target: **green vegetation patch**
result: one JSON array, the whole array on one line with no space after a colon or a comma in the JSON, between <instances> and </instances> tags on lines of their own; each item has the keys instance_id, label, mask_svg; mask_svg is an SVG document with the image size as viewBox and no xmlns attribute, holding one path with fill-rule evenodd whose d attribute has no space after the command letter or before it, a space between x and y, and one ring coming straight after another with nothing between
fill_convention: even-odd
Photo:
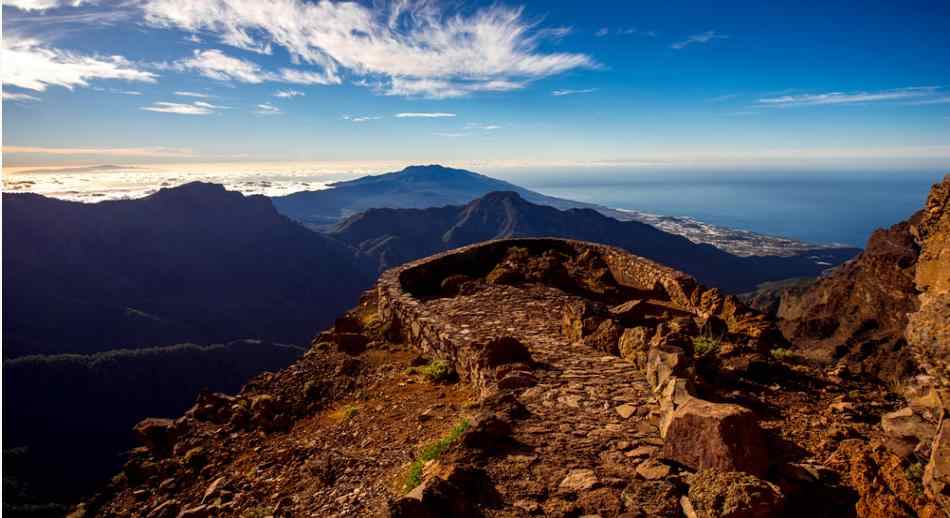
<instances>
[{"instance_id":1,"label":"green vegetation patch","mask_svg":"<svg viewBox=\"0 0 950 518\"><path fill-rule=\"evenodd\" d=\"M432 383L441 383L450 382L454 380L456 376L456 372L450 363L445 360L439 359L433 361L427 365L421 366L410 367L405 371L409 374L419 374L423 376Z\"/></svg>"},{"instance_id":2,"label":"green vegetation patch","mask_svg":"<svg viewBox=\"0 0 950 518\"><path fill-rule=\"evenodd\" d=\"M709 336L697 336L693 338L694 354L698 357L704 357L713 354L719 350L721 345L721 339L717 339Z\"/></svg>"},{"instance_id":3,"label":"green vegetation patch","mask_svg":"<svg viewBox=\"0 0 950 518\"><path fill-rule=\"evenodd\" d=\"M465 431L469 428L470 424L468 420L462 419L449 433L438 440L425 446L421 449L417 458L410 466L404 481L403 488L405 493L410 492L422 482L422 476L424 465L428 462L436 459L449 449L462 435Z\"/></svg>"}]
</instances>

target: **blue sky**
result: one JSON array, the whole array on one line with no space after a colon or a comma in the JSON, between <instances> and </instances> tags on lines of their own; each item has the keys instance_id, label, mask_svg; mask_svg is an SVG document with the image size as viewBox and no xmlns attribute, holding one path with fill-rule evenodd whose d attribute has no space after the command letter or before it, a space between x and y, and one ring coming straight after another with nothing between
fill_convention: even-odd
<instances>
[{"instance_id":1,"label":"blue sky","mask_svg":"<svg viewBox=\"0 0 950 518\"><path fill-rule=\"evenodd\" d=\"M49 164L260 161L345 161L474 162L538 167L593 164L656 168L941 170L950 165L950 3L938 2L795 2L783 7L766 2L543 2L521 3L395 2L321 3L290 0L145 0L137 1L7 0L3 8L3 139L5 167Z\"/></svg>"}]
</instances>

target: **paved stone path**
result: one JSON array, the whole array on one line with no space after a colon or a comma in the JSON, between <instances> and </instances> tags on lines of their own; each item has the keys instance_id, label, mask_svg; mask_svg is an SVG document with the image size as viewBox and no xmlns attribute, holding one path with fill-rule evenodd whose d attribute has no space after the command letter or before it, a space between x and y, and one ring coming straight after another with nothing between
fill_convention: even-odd
<instances>
[{"instance_id":1,"label":"paved stone path","mask_svg":"<svg viewBox=\"0 0 950 518\"><path fill-rule=\"evenodd\" d=\"M569 473L582 478L580 485L585 486L594 481L585 470L593 470L595 485L619 500L620 491L636 476L636 468L653 446L662 444L657 428L658 407L642 372L630 362L618 357L606 356L579 343L569 343L560 331L563 306L577 298L556 289L539 285L516 286L490 286L472 295L432 299L422 302L428 314L436 314L469 339L488 338L506 335L517 338L528 347L535 362L541 364L532 372L538 379L537 385L524 391L519 397L530 412L528 416L516 422L513 438L521 445L506 455L493 460L488 469L504 505L493 514L499 516L518 516L532 511L552 515L560 514L567 501L575 497L560 486Z\"/></svg>"}]
</instances>

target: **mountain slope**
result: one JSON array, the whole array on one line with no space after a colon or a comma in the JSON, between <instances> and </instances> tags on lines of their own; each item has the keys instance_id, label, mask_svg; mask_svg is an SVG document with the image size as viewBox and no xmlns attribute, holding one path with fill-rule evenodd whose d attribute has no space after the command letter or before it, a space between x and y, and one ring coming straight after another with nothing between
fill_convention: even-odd
<instances>
[{"instance_id":1,"label":"mountain slope","mask_svg":"<svg viewBox=\"0 0 950 518\"><path fill-rule=\"evenodd\" d=\"M120 347L158 346L184 342L217 343L240 338L263 338L285 343L305 344L316 330L329 323L332 317L351 304L372 279L354 264L352 252L346 245L311 231L277 213L267 198L230 192L218 185L195 183L161 191L144 199L87 204L62 201L29 194L3 194L4 356L69 352L87 353Z\"/></svg>"},{"instance_id":2,"label":"mountain slope","mask_svg":"<svg viewBox=\"0 0 950 518\"><path fill-rule=\"evenodd\" d=\"M817 275L828 266L842 262L859 251L855 249L822 250L788 257L736 257L710 245L698 244L636 221L619 221L589 209L561 210L528 202L515 192L494 192L464 205L427 209L375 209L353 216L337 226L329 235L349 243L374 260L380 270L441 251L485 240L513 237L562 237L614 245L686 272L707 284L732 292L748 290L762 282L793 277Z\"/></svg>"},{"instance_id":3,"label":"mountain slope","mask_svg":"<svg viewBox=\"0 0 950 518\"><path fill-rule=\"evenodd\" d=\"M104 482L122 466L125 451L135 445L132 430L135 423L148 416L178 416L188 408L202 389L229 392L235 391L260 370L281 370L300 356L302 348L255 341L243 340L220 345L202 346L186 344L165 347L110 351L91 355L72 354L24 357L3 361L4 489L11 487L16 489L4 495L4 511L24 511L32 503L69 501L89 492Z\"/></svg>"}]
</instances>

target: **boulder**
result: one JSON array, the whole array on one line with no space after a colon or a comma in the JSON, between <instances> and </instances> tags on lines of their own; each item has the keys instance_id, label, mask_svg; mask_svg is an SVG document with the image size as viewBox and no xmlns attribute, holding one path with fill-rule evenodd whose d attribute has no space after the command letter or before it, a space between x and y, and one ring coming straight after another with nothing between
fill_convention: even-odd
<instances>
[{"instance_id":1,"label":"boulder","mask_svg":"<svg viewBox=\"0 0 950 518\"><path fill-rule=\"evenodd\" d=\"M762 477L768 468L768 454L765 437L753 412L739 405L714 403L695 398L691 398L673 411L666 429L665 442L662 451L662 457L677 462L694 470L717 469L724 471L741 471Z\"/></svg>"},{"instance_id":2,"label":"boulder","mask_svg":"<svg viewBox=\"0 0 950 518\"><path fill-rule=\"evenodd\" d=\"M479 418L468 428L461 438L461 442L465 447L481 449L493 449L499 447L500 443L506 439L511 433L511 423L506 419L497 415L487 415Z\"/></svg>"},{"instance_id":3,"label":"boulder","mask_svg":"<svg viewBox=\"0 0 950 518\"><path fill-rule=\"evenodd\" d=\"M691 363L689 355L682 348L671 346L661 346L650 350L648 356L648 360L646 368L646 374L647 380L654 391L658 391L669 380L674 377L682 377L687 374Z\"/></svg>"},{"instance_id":4,"label":"boulder","mask_svg":"<svg viewBox=\"0 0 950 518\"><path fill-rule=\"evenodd\" d=\"M598 351L613 355L619 355L619 341L624 330L615 320L603 320L593 333L583 339L583 341L586 346Z\"/></svg>"},{"instance_id":5,"label":"boulder","mask_svg":"<svg viewBox=\"0 0 950 518\"><path fill-rule=\"evenodd\" d=\"M366 347L369 342L369 338L362 334L358 333L335 333L333 336L333 341L336 345L337 350L340 352L351 355L358 355L365 351Z\"/></svg>"},{"instance_id":6,"label":"boulder","mask_svg":"<svg viewBox=\"0 0 950 518\"><path fill-rule=\"evenodd\" d=\"M563 312L562 319L562 332L567 339L572 342L576 342L593 333L608 316L606 306L601 304L587 301L577 301L566 305Z\"/></svg>"},{"instance_id":7,"label":"boulder","mask_svg":"<svg viewBox=\"0 0 950 518\"><path fill-rule=\"evenodd\" d=\"M175 423L172 419L152 418L147 418L137 423L133 430L139 442L145 446L151 454L157 457L166 457L172 453L177 437Z\"/></svg>"},{"instance_id":8,"label":"boulder","mask_svg":"<svg viewBox=\"0 0 950 518\"><path fill-rule=\"evenodd\" d=\"M889 449L900 456L906 457L917 448L923 448L928 452L936 434L937 424L932 420L934 419L926 409L916 408L910 406L882 415L881 425L890 440L886 442Z\"/></svg>"},{"instance_id":9,"label":"boulder","mask_svg":"<svg viewBox=\"0 0 950 518\"><path fill-rule=\"evenodd\" d=\"M504 375L498 383L498 388L502 390L508 390L526 388L536 385L538 381L536 377L530 372L522 370L514 370Z\"/></svg>"},{"instance_id":10,"label":"boulder","mask_svg":"<svg viewBox=\"0 0 950 518\"><path fill-rule=\"evenodd\" d=\"M619 351L620 356L631 361L640 368L646 368L648 353L652 336L653 330L647 327L641 326L624 329L618 343Z\"/></svg>"},{"instance_id":11,"label":"boulder","mask_svg":"<svg viewBox=\"0 0 950 518\"><path fill-rule=\"evenodd\" d=\"M390 503L387 510L390 518L438 518L448 516L464 518L474 518L480 516L477 506L480 502L486 500L491 487L489 478L482 469L466 466L450 466L431 476L406 495Z\"/></svg>"},{"instance_id":12,"label":"boulder","mask_svg":"<svg viewBox=\"0 0 950 518\"><path fill-rule=\"evenodd\" d=\"M768 518L781 515L784 504L784 498L779 488L775 485L746 473L723 471L709 468L687 478L690 487L687 495L682 497L681 502L684 514L689 518Z\"/></svg>"}]
</instances>

